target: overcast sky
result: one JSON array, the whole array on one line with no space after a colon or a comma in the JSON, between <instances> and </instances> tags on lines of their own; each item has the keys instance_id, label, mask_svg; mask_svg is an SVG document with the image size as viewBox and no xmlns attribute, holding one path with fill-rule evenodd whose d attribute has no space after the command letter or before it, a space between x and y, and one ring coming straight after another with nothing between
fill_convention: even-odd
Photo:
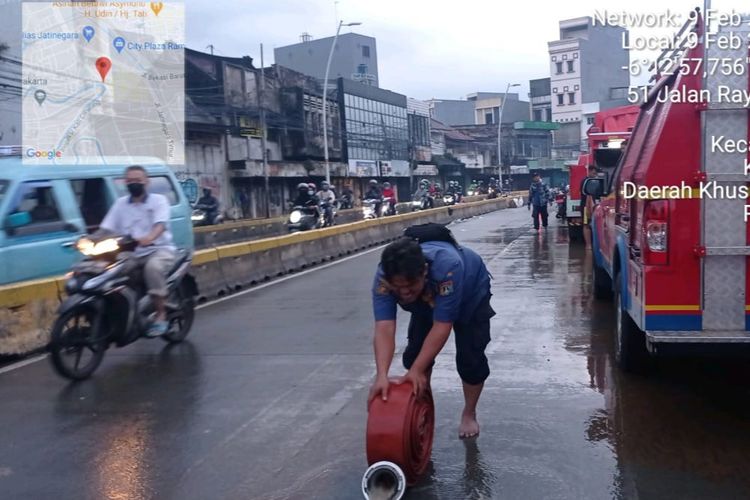
<instances>
[{"instance_id":1,"label":"overcast sky","mask_svg":"<svg viewBox=\"0 0 750 500\"><path fill-rule=\"evenodd\" d=\"M362 22L355 32L377 38L380 86L415 98L428 99L433 97L457 99L475 91L504 91L507 83L522 83L521 94L525 99L529 80L549 76L547 42L559 38L558 20L594 15L596 10L622 11L624 5L630 13L663 12L668 9L685 14L693 7L703 3L684 0L631 0L627 2L611 0L586 0L573 2L481 0L442 1L414 0L339 0L336 8L332 0L186 0L188 47L205 51L208 44L213 44L217 54L232 56L251 55L259 66L260 56L259 44L264 43L266 65L273 63L273 48L299 42L300 33L307 32L317 39L335 34L337 9L340 20ZM713 1L714 9L741 8L742 0ZM639 29L633 33L650 34L658 31ZM660 33L672 33L672 28Z\"/></svg>"}]
</instances>

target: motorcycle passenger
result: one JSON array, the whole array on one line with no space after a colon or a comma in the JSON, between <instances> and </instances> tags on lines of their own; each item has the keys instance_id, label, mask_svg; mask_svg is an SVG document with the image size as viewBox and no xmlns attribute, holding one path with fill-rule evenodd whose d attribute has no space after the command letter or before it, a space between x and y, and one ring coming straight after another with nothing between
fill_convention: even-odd
<instances>
[{"instance_id":1,"label":"motorcycle passenger","mask_svg":"<svg viewBox=\"0 0 750 500\"><path fill-rule=\"evenodd\" d=\"M293 202L294 206L307 207L311 205L315 202L314 192L311 192L308 183L300 183L297 187L297 196Z\"/></svg>"},{"instance_id":2,"label":"motorcycle passenger","mask_svg":"<svg viewBox=\"0 0 750 500\"><path fill-rule=\"evenodd\" d=\"M319 200L324 211L326 220L332 223L334 218L333 209L336 197L328 182L324 181L321 184L321 190L316 194Z\"/></svg>"},{"instance_id":3,"label":"motorcycle passenger","mask_svg":"<svg viewBox=\"0 0 750 500\"><path fill-rule=\"evenodd\" d=\"M197 205L205 211L206 215L206 219L209 224L214 224L218 214L219 204L218 200L213 196L210 188L203 188L203 195L198 201Z\"/></svg>"},{"instance_id":4,"label":"motorcycle passenger","mask_svg":"<svg viewBox=\"0 0 750 500\"><path fill-rule=\"evenodd\" d=\"M426 179L422 179L419 184L418 188L414 195L414 200L417 201L427 200L427 206L432 209L432 199L430 195L430 182Z\"/></svg>"},{"instance_id":5,"label":"motorcycle passenger","mask_svg":"<svg viewBox=\"0 0 750 500\"><path fill-rule=\"evenodd\" d=\"M383 194L378 186L378 182L373 179L368 182L368 189L364 195L364 199L370 199L377 200L377 203L375 205L375 212L379 218L381 211Z\"/></svg>"},{"instance_id":6,"label":"motorcycle passenger","mask_svg":"<svg viewBox=\"0 0 750 500\"><path fill-rule=\"evenodd\" d=\"M135 164L125 170L125 181L129 194L118 199L109 210L100 226L100 231L121 235L129 235L139 242L134 255L143 271L144 280L149 294L152 298L156 311L156 316L146 335L150 337L164 335L168 330L166 307L167 287L166 277L176 258L170 227L170 204L166 197L160 194L148 192L149 178L144 168Z\"/></svg>"},{"instance_id":7,"label":"motorcycle passenger","mask_svg":"<svg viewBox=\"0 0 750 500\"><path fill-rule=\"evenodd\" d=\"M389 201L390 203L389 214L395 214L396 196L395 191L389 182L384 182L383 185L382 194L384 201Z\"/></svg>"}]
</instances>

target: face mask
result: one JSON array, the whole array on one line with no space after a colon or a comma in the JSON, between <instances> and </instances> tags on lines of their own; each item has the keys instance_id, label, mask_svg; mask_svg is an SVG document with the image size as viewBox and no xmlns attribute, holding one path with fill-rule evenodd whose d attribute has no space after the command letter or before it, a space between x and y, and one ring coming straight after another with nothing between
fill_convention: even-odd
<instances>
[{"instance_id":1,"label":"face mask","mask_svg":"<svg viewBox=\"0 0 750 500\"><path fill-rule=\"evenodd\" d=\"M140 183L129 183L128 185L127 183L127 188L131 195L135 197L139 197L143 195L144 193L144 184Z\"/></svg>"},{"instance_id":2,"label":"face mask","mask_svg":"<svg viewBox=\"0 0 750 500\"><path fill-rule=\"evenodd\" d=\"M313 190L309 190L308 193L308 195L312 196L313 194L314 196L314 192Z\"/></svg>"}]
</instances>

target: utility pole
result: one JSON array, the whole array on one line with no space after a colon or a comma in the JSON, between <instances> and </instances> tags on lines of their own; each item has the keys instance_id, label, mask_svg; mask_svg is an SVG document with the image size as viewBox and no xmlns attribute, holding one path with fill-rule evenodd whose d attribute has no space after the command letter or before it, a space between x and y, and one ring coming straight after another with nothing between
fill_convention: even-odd
<instances>
[{"instance_id":1,"label":"utility pole","mask_svg":"<svg viewBox=\"0 0 750 500\"><path fill-rule=\"evenodd\" d=\"M270 198L269 179L268 166L267 143L267 130L263 96L265 88L264 63L264 59L263 44L260 44L261 64L260 75L260 83L258 95L262 133L261 141L262 145L263 170L265 190L265 208L266 218L270 218Z\"/></svg>"}]
</instances>

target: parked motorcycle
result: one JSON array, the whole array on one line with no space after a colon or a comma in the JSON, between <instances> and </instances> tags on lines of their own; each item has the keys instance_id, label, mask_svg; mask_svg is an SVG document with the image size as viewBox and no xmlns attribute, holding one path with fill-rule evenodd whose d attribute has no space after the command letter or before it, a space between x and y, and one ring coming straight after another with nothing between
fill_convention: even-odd
<instances>
[{"instance_id":1,"label":"parked motorcycle","mask_svg":"<svg viewBox=\"0 0 750 500\"><path fill-rule=\"evenodd\" d=\"M52 327L49 349L52 366L59 375L72 380L82 380L91 376L99 366L107 349L113 344L117 347L123 347L145 336L155 317L155 309L151 296L147 293L142 271L134 255L137 242L128 236L99 238L81 237L75 247L86 257L68 272L65 289L68 296L58 309L58 316ZM192 327L194 316L194 298L198 291L195 280L188 272L192 257L188 251L180 251L167 277L168 295L166 299L168 330L161 338L170 343L178 343L184 340Z\"/></svg>"},{"instance_id":2,"label":"parked motorcycle","mask_svg":"<svg viewBox=\"0 0 750 500\"><path fill-rule=\"evenodd\" d=\"M325 218L323 212L314 206L294 206L291 211L287 222L287 226L290 233L305 231L313 229L317 229L324 226L325 222Z\"/></svg>"},{"instance_id":3,"label":"parked motorcycle","mask_svg":"<svg viewBox=\"0 0 750 500\"><path fill-rule=\"evenodd\" d=\"M220 211L216 211L213 220L209 220L207 206L202 204L196 204L193 208L191 219L193 226L197 227L210 225L221 224L224 220L224 216Z\"/></svg>"}]
</instances>

